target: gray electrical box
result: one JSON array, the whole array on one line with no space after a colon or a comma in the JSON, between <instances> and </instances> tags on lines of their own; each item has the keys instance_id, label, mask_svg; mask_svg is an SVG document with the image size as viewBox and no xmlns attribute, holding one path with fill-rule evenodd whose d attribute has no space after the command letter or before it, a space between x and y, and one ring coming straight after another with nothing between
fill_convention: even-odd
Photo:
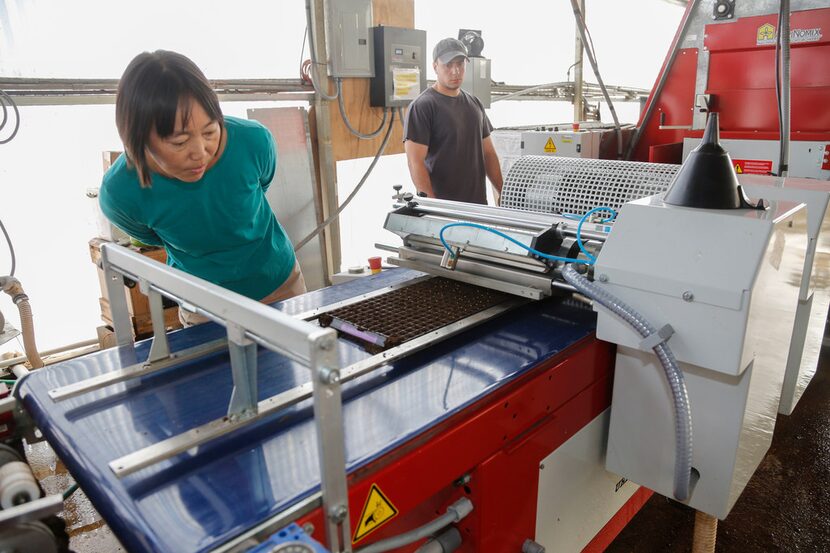
<instances>
[{"instance_id":1,"label":"gray electrical box","mask_svg":"<svg viewBox=\"0 0 830 553\"><path fill-rule=\"evenodd\" d=\"M374 77L373 54L373 45L370 34L372 22L372 0L325 0L326 40L328 59L328 75L332 77Z\"/></svg>"},{"instance_id":2,"label":"gray electrical box","mask_svg":"<svg viewBox=\"0 0 830 553\"><path fill-rule=\"evenodd\" d=\"M461 88L479 99L485 108L489 108L491 104L491 60L480 57L471 57L467 66L464 79Z\"/></svg>"},{"instance_id":3,"label":"gray electrical box","mask_svg":"<svg viewBox=\"0 0 830 553\"><path fill-rule=\"evenodd\" d=\"M422 30L383 26L373 28L375 60L375 75L370 84L370 106L375 107L405 107L426 88L426 32Z\"/></svg>"}]
</instances>

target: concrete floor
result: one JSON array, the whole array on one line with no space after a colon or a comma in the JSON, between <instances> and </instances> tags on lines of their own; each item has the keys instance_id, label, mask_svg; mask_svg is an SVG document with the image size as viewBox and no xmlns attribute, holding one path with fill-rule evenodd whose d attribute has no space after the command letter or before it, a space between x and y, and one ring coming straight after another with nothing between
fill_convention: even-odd
<instances>
[{"instance_id":1,"label":"concrete floor","mask_svg":"<svg viewBox=\"0 0 830 553\"><path fill-rule=\"evenodd\" d=\"M791 416L778 415L771 448L725 521L719 521L716 551L748 553L759 552L830 552L830 410L830 343L826 336L818 370ZM681 553L691 551L694 522L694 510L676 502L655 494L606 551L606 553L650 552Z\"/></svg>"},{"instance_id":2,"label":"concrete floor","mask_svg":"<svg viewBox=\"0 0 830 553\"><path fill-rule=\"evenodd\" d=\"M830 391L830 344L823 349L818 372L790 417L779 415L771 448L726 520L718 523L717 552L830 552ZM641 553L658 552L681 553L691 551L694 516L693 509L655 494L606 551L610 553ZM66 521L71 550L80 553L116 553L124 550L80 489L66 503L66 509L61 515ZM47 493L63 492L74 482L49 446L44 442L31 446L26 453Z\"/></svg>"}]
</instances>

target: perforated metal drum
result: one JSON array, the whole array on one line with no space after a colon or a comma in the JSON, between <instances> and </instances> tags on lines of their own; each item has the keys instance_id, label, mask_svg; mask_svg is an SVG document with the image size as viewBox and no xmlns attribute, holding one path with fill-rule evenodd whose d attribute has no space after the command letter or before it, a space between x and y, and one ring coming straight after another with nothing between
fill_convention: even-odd
<instances>
[{"instance_id":1,"label":"perforated metal drum","mask_svg":"<svg viewBox=\"0 0 830 553\"><path fill-rule=\"evenodd\" d=\"M605 206L618 210L624 203L666 191L681 165L530 155L519 158L512 166L505 180L501 198L501 206L528 211L582 215L594 207Z\"/></svg>"}]
</instances>

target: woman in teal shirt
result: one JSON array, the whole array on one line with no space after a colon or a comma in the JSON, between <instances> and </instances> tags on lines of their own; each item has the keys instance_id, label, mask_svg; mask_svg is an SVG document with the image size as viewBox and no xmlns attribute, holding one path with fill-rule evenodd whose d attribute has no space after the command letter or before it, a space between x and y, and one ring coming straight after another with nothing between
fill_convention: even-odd
<instances>
[{"instance_id":1,"label":"woman in teal shirt","mask_svg":"<svg viewBox=\"0 0 830 553\"><path fill-rule=\"evenodd\" d=\"M116 104L116 123L125 151L104 176L100 192L101 210L116 226L143 243L165 247L169 265L249 297L268 303L299 294L307 290L292 246L264 196L276 172L276 147L271 133L258 122L223 116L217 96L203 74L193 62L179 53L160 51L139 54L129 65L119 83ZM179 310L186 325L205 321L204 317Z\"/></svg>"}]
</instances>

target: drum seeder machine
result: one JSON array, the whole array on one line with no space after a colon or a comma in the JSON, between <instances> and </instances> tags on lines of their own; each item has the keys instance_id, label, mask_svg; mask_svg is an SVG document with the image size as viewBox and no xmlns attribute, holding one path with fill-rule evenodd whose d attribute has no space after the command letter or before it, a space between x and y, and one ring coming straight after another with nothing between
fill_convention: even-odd
<instances>
[{"instance_id":1,"label":"drum seeder machine","mask_svg":"<svg viewBox=\"0 0 830 553\"><path fill-rule=\"evenodd\" d=\"M702 143L682 166L527 156L518 160L508 175L500 208L400 196L384 227L402 239L387 261L401 268L312 292L268 307L110 244L101 249L119 346L29 373L1 405L22 435L43 434L126 549L132 552L232 551L271 552L355 551L490 552L602 550L655 491L716 517L725 518L768 449L779 407L789 411L816 369L815 342L827 315L827 293L814 287L814 266L828 195L804 179L738 176L718 141L717 116L712 114ZM120 287L131 278L148 297L156 330L153 339L134 344ZM3 529L26 525L61 509L60 497L29 497L2 511ZM166 334L162 318L162 297L169 297L216 322Z\"/></svg>"}]
</instances>

